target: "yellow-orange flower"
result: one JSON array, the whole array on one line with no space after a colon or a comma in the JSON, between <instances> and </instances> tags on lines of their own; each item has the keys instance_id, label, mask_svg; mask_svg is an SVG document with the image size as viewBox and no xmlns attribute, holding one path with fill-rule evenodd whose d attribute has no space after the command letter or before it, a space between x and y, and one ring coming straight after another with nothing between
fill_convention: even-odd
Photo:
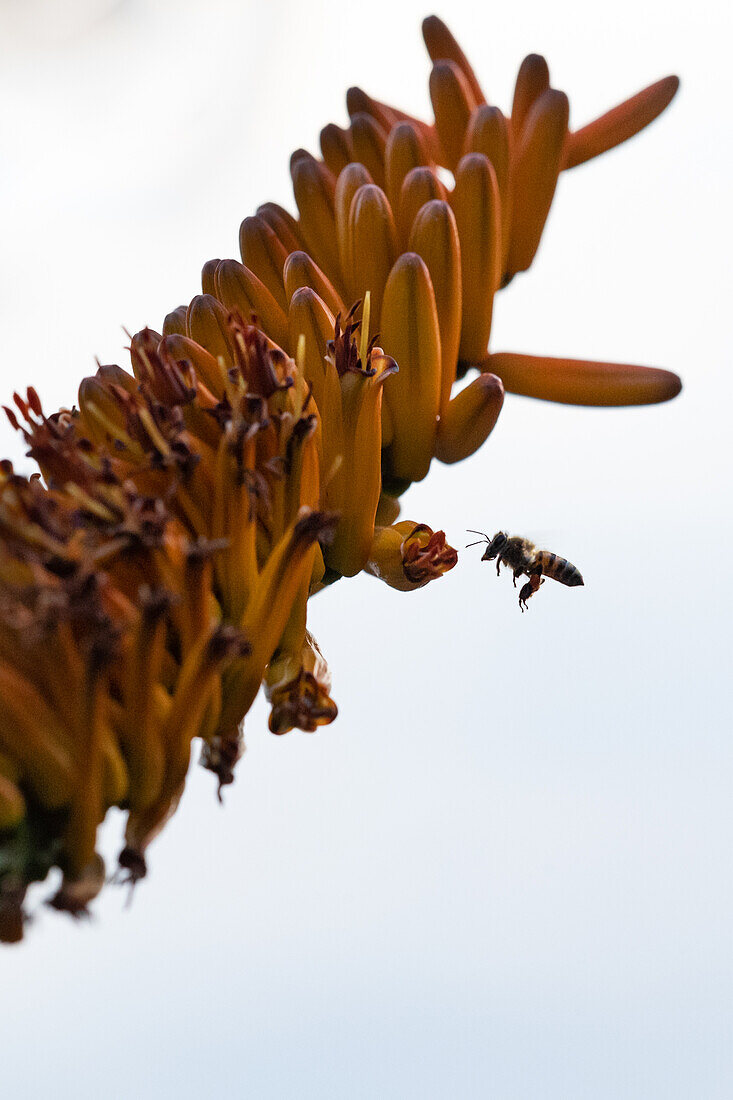
<instances>
[{"instance_id":1,"label":"yellow-orange flower","mask_svg":"<svg viewBox=\"0 0 733 1100\"><path fill-rule=\"evenodd\" d=\"M429 266L436 298L449 298L450 276L433 268L419 244L426 204L447 203L455 218L461 257L459 363L442 364L445 387L472 366L499 375L508 391L555 401L593 405L643 404L669 400L681 390L680 378L667 370L562 358L487 354L495 294L530 266L539 244L560 173L584 163L628 139L655 119L668 106L680 85L676 76L664 78L577 131L570 131L568 96L551 86L547 61L538 55L529 55L520 65L510 114L487 102L475 72L451 32L436 15L423 22L423 35L433 66L428 84L435 122L425 123L352 87L346 96L351 123L344 131L330 123L321 133L322 177L332 174L328 187L338 192L342 176L361 164L370 181L385 188L401 248L417 250ZM295 191L302 218L311 196L300 198ZM445 169L453 174L453 189L445 182ZM364 133L373 135L365 157ZM442 333L447 318L439 303ZM386 339L385 350L399 359ZM339 286L336 270L329 272ZM334 227L324 210L322 218Z\"/></svg>"},{"instance_id":2,"label":"yellow-orange flower","mask_svg":"<svg viewBox=\"0 0 733 1100\"><path fill-rule=\"evenodd\" d=\"M402 521L391 526L376 528L369 560L366 567L367 572L384 581L391 587L401 591L412 591L418 589L452 569L457 564L457 552L448 545L443 531L434 532L429 526L408 521Z\"/></svg>"},{"instance_id":3,"label":"yellow-orange flower","mask_svg":"<svg viewBox=\"0 0 733 1100\"><path fill-rule=\"evenodd\" d=\"M97 829L113 805L128 814L121 868L133 882L146 873L146 849L178 805L196 738L202 745L202 763L226 785L243 750L242 723L262 684L271 705L270 730L279 735L296 728L311 732L336 718L327 663L307 626L308 599L337 580L364 571L403 592L419 589L454 568L458 556L441 531L400 517L399 495L427 474L433 457L452 464L477 451L494 428L507 390L551 400L594 405L664 401L679 391L677 376L650 368L488 352L495 295L532 262L561 172L625 140L661 112L677 90L669 77L575 133L568 130L568 100L550 85L546 61L532 54L520 68L510 117L486 103L475 74L444 23L432 16L422 28L433 64L429 89L436 121L428 125L351 88L348 130L329 125L321 132L322 161L299 149L290 161L298 218L269 202L241 222L241 259L210 259L202 269L202 293L167 314L160 334L146 328L131 338L131 372L105 365L79 385L78 407L47 416L32 387L7 412L41 471L27 479L0 462L0 941L22 937L26 890L55 866L63 872L52 906L79 916L105 883L105 867L96 850ZM471 366L480 373L455 395L452 388Z\"/></svg>"},{"instance_id":4,"label":"yellow-orange flower","mask_svg":"<svg viewBox=\"0 0 733 1100\"><path fill-rule=\"evenodd\" d=\"M46 417L33 389L9 416L26 438L47 482L19 477L7 462L0 473L0 832L10 840L0 847L0 937L17 939L24 888L56 863L65 874L53 906L79 912L104 882L95 848L97 828L111 805L123 805L129 813L122 864L134 879L145 873L145 849L175 808L185 781L193 739L200 736L207 747L205 763L227 783L240 746L239 727L292 616L324 574L320 543L333 527L334 518L315 509L320 492L315 434L318 424L307 385L297 367L259 331L227 315L221 329L230 365L191 342L183 345L145 330L132 340L133 375L105 366L79 386L79 409ZM217 398L197 374L196 364L202 365Z\"/></svg>"}]
</instances>

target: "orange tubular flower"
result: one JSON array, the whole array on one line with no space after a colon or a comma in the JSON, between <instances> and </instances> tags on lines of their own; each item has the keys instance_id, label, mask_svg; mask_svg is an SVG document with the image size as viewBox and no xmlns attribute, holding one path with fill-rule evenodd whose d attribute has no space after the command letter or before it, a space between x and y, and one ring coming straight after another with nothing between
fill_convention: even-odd
<instances>
[{"instance_id":1,"label":"orange tubular flower","mask_svg":"<svg viewBox=\"0 0 733 1100\"><path fill-rule=\"evenodd\" d=\"M408 521L403 521L392 526L376 528L366 571L399 591L412 591L425 586L430 581L438 578L457 564L457 552L447 544L444 531L434 532L429 526Z\"/></svg>"},{"instance_id":2,"label":"orange tubular flower","mask_svg":"<svg viewBox=\"0 0 733 1100\"><path fill-rule=\"evenodd\" d=\"M632 366L515 356L503 375L510 356L486 357L494 293L530 266L536 252L561 171L582 164L630 138L654 120L670 103L680 83L675 76L662 79L578 131L568 128L568 98L550 85L548 63L539 55L528 55L519 69L510 117L488 104L474 71L451 32L436 15L423 22L423 35L433 65L429 85L435 123L423 123L355 88L346 95L352 125L342 134L336 159L329 127L322 134L322 154L331 172L349 171L343 160L359 161L354 130L355 120L368 116L385 131L384 164L368 169L383 174L391 201L396 210L398 236L404 248L414 219L430 199L447 198L453 209L458 229L462 272L462 317L458 375L473 367L498 374L509 391L553 401L597 405L653 403L671 399L680 391L680 380L670 372ZM452 171L456 185L451 193L437 175L438 167ZM515 388L516 359L522 361L520 388ZM555 363L573 364L572 369L560 369ZM385 350L400 359L385 340Z\"/></svg>"},{"instance_id":3,"label":"orange tubular flower","mask_svg":"<svg viewBox=\"0 0 733 1100\"><path fill-rule=\"evenodd\" d=\"M352 326L348 321L342 334L337 320L334 340L329 345L328 369L337 371L341 387L343 441L340 464L333 474L334 487L328 494L340 516L332 542L325 550L325 563L341 575L351 576L365 567L373 537L375 519L381 491L380 457L382 437L380 415L384 382L397 370L395 362L372 344L362 340L361 355L357 351Z\"/></svg>"},{"instance_id":4,"label":"orange tubular flower","mask_svg":"<svg viewBox=\"0 0 733 1100\"><path fill-rule=\"evenodd\" d=\"M18 477L6 462L0 476L0 938L18 938L25 886L57 863L65 874L53 906L79 913L105 880L95 848L97 829L110 806L123 805L128 811L126 846L119 860L134 880L145 873L145 850L177 805L184 784L194 737L203 738L206 764L226 783L241 748L239 728L298 602L304 608L310 586L319 583L324 570L318 541L333 527L333 518L313 509L320 493L312 398L296 364L258 332L203 301L189 311L187 324L215 333L223 355L217 360L188 338L161 337L146 329L131 340L134 375L106 366L80 386L78 410L46 418L34 390L16 401L26 438L48 484ZM318 721L332 720L336 706L323 704ZM202 364L217 398L197 375L195 363Z\"/></svg>"},{"instance_id":5,"label":"orange tubular flower","mask_svg":"<svg viewBox=\"0 0 733 1100\"><path fill-rule=\"evenodd\" d=\"M610 363L504 353L496 353L488 356L481 368L497 374L511 392L570 404L611 406L649 404L671 399L681 391L681 380L674 373L660 369Z\"/></svg>"},{"instance_id":6,"label":"orange tubular flower","mask_svg":"<svg viewBox=\"0 0 733 1100\"><path fill-rule=\"evenodd\" d=\"M79 386L78 406L47 417L32 387L6 411L41 471L25 479L0 462L0 942L22 938L27 887L58 866L63 880L50 905L80 916L105 883L105 867L96 849L98 827L115 805L128 814L121 866L132 882L146 874L146 849L174 811L183 791L194 739L200 742L202 763L226 785L243 750L242 722L262 685L271 704L271 732L312 731L336 718L328 667L307 626L308 599L333 582L363 570L401 591L415 591L454 568L458 556L441 531L399 518L401 493L427 475L432 459L455 464L482 446L497 422L506 390L549 400L585 404L637 404L667 400L680 391L677 375L651 368L488 351L495 296L534 258L561 170L574 167L632 136L664 110L677 89L676 77L662 80L582 129L570 132L568 97L552 87L545 59L532 54L521 64L509 117L487 102L467 58L443 23L433 16L422 27L433 66L429 84L434 124L422 122L353 88L347 94L349 128L326 125L321 134L322 161L299 149L290 162L298 218L269 202L241 222L238 259L211 259L202 270L202 293L167 314L159 334L147 328L131 338L131 371L105 365ZM452 387L471 367L479 373L455 395Z\"/></svg>"}]
</instances>

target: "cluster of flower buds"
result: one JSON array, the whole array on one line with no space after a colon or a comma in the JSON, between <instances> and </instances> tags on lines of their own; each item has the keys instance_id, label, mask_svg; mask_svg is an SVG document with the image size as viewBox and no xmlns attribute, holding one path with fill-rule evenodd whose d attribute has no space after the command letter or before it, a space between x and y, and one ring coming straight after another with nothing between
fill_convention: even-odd
<instances>
[{"instance_id":1,"label":"cluster of flower buds","mask_svg":"<svg viewBox=\"0 0 733 1100\"><path fill-rule=\"evenodd\" d=\"M105 867L96 850L97 829L113 805L128 814L121 870L133 882L146 873L145 850L175 809L182 793L195 737L202 743L202 762L226 785L242 750L242 722L262 684L271 705L271 732L312 731L336 718L327 664L307 626L307 600L326 585L364 571L400 591L416 590L454 567L458 556L441 531L399 517L401 492L427 474L433 456L450 464L470 455L486 440L498 419L506 389L549 399L594 404L639 403L669 399L680 389L676 375L647 368L487 353L494 295L534 257L560 169L580 163L631 135L659 113L675 92L675 81L664 80L579 132L569 133L567 97L550 88L546 63L533 55L522 64L510 119L486 103L472 70L447 28L433 17L423 27L434 66L429 85L436 123L424 124L353 89L349 93L350 127L327 126L321 134L322 161L299 149L290 163L299 218L270 202L241 224L241 260L209 260L202 272L203 293L165 317L162 334L146 329L131 337L131 372L105 365L79 386L78 405L47 417L33 388L6 411L41 471L26 478L0 463L0 940L22 938L26 889L56 866L63 875L52 906L80 915L105 882ZM471 366L480 373L454 396L453 385Z\"/></svg>"},{"instance_id":2,"label":"cluster of flower buds","mask_svg":"<svg viewBox=\"0 0 733 1100\"><path fill-rule=\"evenodd\" d=\"M664 78L579 130L569 131L569 102L564 92L551 87L547 61L532 53L520 65L510 114L488 103L470 63L446 25L434 15L423 22L423 36L433 65L428 84L435 123L424 123L354 87L346 95L351 124L344 130L331 123L321 131L322 163L296 152L291 167L302 232L320 265L337 288L361 294L368 284L377 299L383 298L381 336L384 349L397 359L409 336L403 324L394 347L392 325L399 306L413 286L428 280L434 292L412 291L424 312L434 298L441 352L439 416L433 452L445 462L462 458L483 441L499 398L496 390L485 390L479 378L472 383L477 392L454 407L450 400L451 383L471 366L500 377L507 391L553 401L591 405L645 404L667 400L679 393L680 381L672 372L636 366L506 353L488 354L494 294L532 264L561 172L581 164L622 143L654 120L672 100L680 83L675 76ZM393 443L398 470L404 468L398 416ZM484 437L478 425L483 407L486 424Z\"/></svg>"}]
</instances>

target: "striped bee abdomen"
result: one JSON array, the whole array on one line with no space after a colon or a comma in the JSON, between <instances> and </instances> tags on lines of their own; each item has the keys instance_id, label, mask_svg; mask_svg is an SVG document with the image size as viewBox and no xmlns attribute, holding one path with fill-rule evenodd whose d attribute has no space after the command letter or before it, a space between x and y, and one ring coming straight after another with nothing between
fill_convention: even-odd
<instances>
[{"instance_id":1,"label":"striped bee abdomen","mask_svg":"<svg viewBox=\"0 0 733 1100\"><path fill-rule=\"evenodd\" d=\"M569 587L584 585L583 577L577 568L567 560L549 551L538 551L535 555L534 562L541 567L543 576L551 578Z\"/></svg>"}]
</instances>

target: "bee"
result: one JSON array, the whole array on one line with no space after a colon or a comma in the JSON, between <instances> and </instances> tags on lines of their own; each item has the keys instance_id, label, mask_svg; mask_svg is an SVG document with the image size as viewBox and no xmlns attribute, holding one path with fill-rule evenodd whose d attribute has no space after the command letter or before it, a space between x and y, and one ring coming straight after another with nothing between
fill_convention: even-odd
<instances>
[{"instance_id":1,"label":"bee","mask_svg":"<svg viewBox=\"0 0 733 1100\"><path fill-rule=\"evenodd\" d=\"M485 541L487 546L482 556L482 561L497 561L497 576L503 564L513 571L513 582L515 587L518 578L524 575L528 577L519 594L519 606L522 611L526 610L528 599L535 593L548 577L570 587L585 585L583 577L577 568L570 562L554 553L544 550L540 550L529 540L519 536L509 536L504 532L499 532L490 539L485 533L469 529L469 533L481 534L481 539L467 545L472 546Z\"/></svg>"}]
</instances>

